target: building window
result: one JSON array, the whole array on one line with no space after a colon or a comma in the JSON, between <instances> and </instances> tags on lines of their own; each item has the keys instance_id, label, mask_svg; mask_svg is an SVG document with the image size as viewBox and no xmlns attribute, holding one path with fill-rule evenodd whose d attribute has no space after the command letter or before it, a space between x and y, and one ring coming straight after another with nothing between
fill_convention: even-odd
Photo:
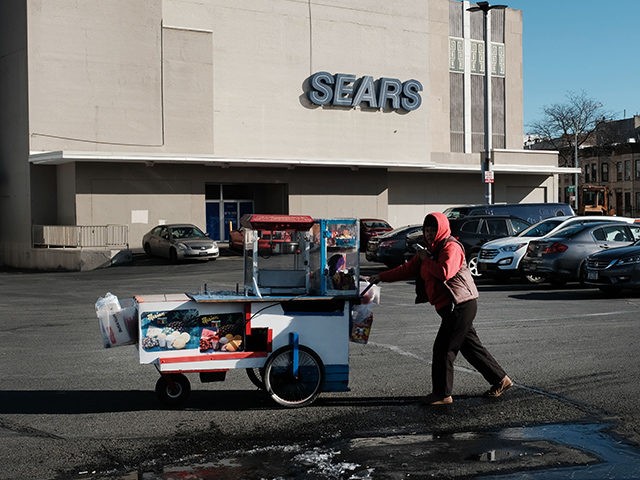
<instances>
[{"instance_id":1,"label":"building window","mask_svg":"<svg viewBox=\"0 0 640 480\"><path fill-rule=\"evenodd\" d=\"M636 207L639 206L640 206L640 191L636 191L635 198L635 203ZM635 213L634 215L636 215Z\"/></svg>"},{"instance_id":2,"label":"building window","mask_svg":"<svg viewBox=\"0 0 640 480\"><path fill-rule=\"evenodd\" d=\"M624 180L631 180L632 176L631 167L631 161L629 160L625 160L624 165Z\"/></svg>"},{"instance_id":3,"label":"building window","mask_svg":"<svg viewBox=\"0 0 640 480\"><path fill-rule=\"evenodd\" d=\"M618 181L622 181L623 179L623 166L622 162L616 162L616 180Z\"/></svg>"},{"instance_id":4,"label":"building window","mask_svg":"<svg viewBox=\"0 0 640 480\"><path fill-rule=\"evenodd\" d=\"M464 42L462 39L454 38L450 38L450 71L460 72L464 72Z\"/></svg>"},{"instance_id":5,"label":"building window","mask_svg":"<svg viewBox=\"0 0 640 480\"><path fill-rule=\"evenodd\" d=\"M491 71L492 76L505 76L506 71L505 48L505 44L491 43L490 45L491 57L490 59ZM485 70L485 47L484 42L471 40L471 73L483 75Z\"/></svg>"},{"instance_id":6,"label":"building window","mask_svg":"<svg viewBox=\"0 0 640 480\"><path fill-rule=\"evenodd\" d=\"M505 48L504 44L497 44L491 43L491 71L492 75L497 76L505 76Z\"/></svg>"},{"instance_id":7,"label":"building window","mask_svg":"<svg viewBox=\"0 0 640 480\"><path fill-rule=\"evenodd\" d=\"M626 215L630 216L631 214L632 209L631 200L631 192L624 192L624 207L625 215Z\"/></svg>"},{"instance_id":8,"label":"building window","mask_svg":"<svg viewBox=\"0 0 640 480\"><path fill-rule=\"evenodd\" d=\"M636 159L635 162L635 178L636 180L640 180L640 159Z\"/></svg>"},{"instance_id":9,"label":"building window","mask_svg":"<svg viewBox=\"0 0 640 480\"><path fill-rule=\"evenodd\" d=\"M589 183L591 182L590 177L590 170L589 165L585 165L583 171L584 181L585 183Z\"/></svg>"},{"instance_id":10,"label":"building window","mask_svg":"<svg viewBox=\"0 0 640 480\"><path fill-rule=\"evenodd\" d=\"M594 162L591 166L591 174L592 182L597 182L597 164L595 163Z\"/></svg>"},{"instance_id":11,"label":"building window","mask_svg":"<svg viewBox=\"0 0 640 480\"><path fill-rule=\"evenodd\" d=\"M608 167L608 163L602 163L601 166L601 181L604 182L608 182L609 180Z\"/></svg>"},{"instance_id":12,"label":"building window","mask_svg":"<svg viewBox=\"0 0 640 480\"><path fill-rule=\"evenodd\" d=\"M471 41L471 73L480 74L484 74L485 64L484 53L485 55L484 43L476 41Z\"/></svg>"}]
</instances>

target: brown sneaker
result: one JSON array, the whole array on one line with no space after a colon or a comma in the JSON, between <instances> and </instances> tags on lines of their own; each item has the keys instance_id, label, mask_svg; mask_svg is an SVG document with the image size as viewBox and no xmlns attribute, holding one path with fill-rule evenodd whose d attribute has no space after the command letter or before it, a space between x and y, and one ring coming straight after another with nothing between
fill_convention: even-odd
<instances>
[{"instance_id":1,"label":"brown sneaker","mask_svg":"<svg viewBox=\"0 0 640 480\"><path fill-rule=\"evenodd\" d=\"M434 406L441 405L449 405L453 403L453 399L452 396L446 396L444 397L432 394L428 394L422 402L426 405Z\"/></svg>"},{"instance_id":2,"label":"brown sneaker","mask_svg":"<svg viewBox=\"0 0 640 480\"><path fill-rule=\"evenodd\" d=\"M508 389L513 386L513 381L506 375L500 382L492 386L485 394L486 397L495 398L499 397Z\"/></svg>"}]
</instances>

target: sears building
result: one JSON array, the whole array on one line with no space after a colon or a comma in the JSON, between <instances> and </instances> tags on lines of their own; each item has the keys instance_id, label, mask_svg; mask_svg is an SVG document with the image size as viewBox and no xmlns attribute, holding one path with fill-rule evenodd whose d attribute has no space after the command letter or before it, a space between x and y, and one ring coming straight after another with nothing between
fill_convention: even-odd
<instances>
[{"instance_id":1,"label":"sears building","mask_svg":"<svg viewBox=\"0 0 640 480\"><path fill-rule=\"evenodd\" d=\"M0 264L19 267L78 269L101 263L90 255L115 256L119 243L93 239L77 248L61 248L45 234L49 226L124 226L130 248L140 248L143 234L159 223L191 222L223 242L244 212L285 213L329 217L383 218L395 226L421 222L427 212L461 204L486 202L486 182L491 182L492 202L557 201L557 174L574 170L558 168L555 152L523 150L522 12L506 8L491 10L487 17L489 44L485 45L483 11L468 11L475 3L446 0L361 1L331 0L108 0L2 0L0 8L0 86L2 127L0 141ZM483 173L486 95L490 100L490 177Z\"/></svg>"}]
</instances>

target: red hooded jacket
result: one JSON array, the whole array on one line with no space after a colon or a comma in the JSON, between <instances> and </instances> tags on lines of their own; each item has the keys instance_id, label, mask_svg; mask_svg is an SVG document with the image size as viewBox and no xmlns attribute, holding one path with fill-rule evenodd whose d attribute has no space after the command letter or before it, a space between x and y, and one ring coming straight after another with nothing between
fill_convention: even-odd
<instances>
[{"instance_id":1,"label":"red hooded jacket","mask_svg":"<svg viewBox=\"0 0 640 480\"><path fill-rule=\"evenodd\" d=\"M454 276L466 262L463 248L456 242L447 240L451 233L449 222L446 216L439 212L428 214L435 218L438 226L436 235L433 244L427 246L430 252L435 252L436 256L434 259L427 258L422 261L417 254L408 262L393 269L379 273L380 280L384 282L392 282L404 280L415 279L419 273L424 281L426 293L430 303L438 310L452 303L452 296L443 283Z\"/></svg>"}]
</instances>

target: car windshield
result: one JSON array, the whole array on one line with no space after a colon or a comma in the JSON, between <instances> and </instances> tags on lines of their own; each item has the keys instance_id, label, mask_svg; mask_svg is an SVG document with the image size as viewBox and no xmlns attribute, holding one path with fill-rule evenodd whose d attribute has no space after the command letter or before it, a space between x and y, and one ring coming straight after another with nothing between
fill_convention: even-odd
<instances>
[{"instance_id":1,"label":"car windshield","mask_svg":"<svg viewBox=\"0 0 640 480\"><path fill-rule=\"evenodd\" d=\"M540 237L545 235L562 223L563 220L547 219L535 224L524 230L517 235L519 237Z\"/></svg>"},{"instance_id":2,"label":"car windshield","mask_svg":"<svg viewBox=\"0 0 640 480\"><path fill-rule=\"evenodd\" d=\"M201 230L196 227L188 226L182 226L180 227L175 227L171 228L171 234L174 239L189 238L205 238L206 236Z\"/></svg>"},{"instance_id":3,"label":"car windshield","mask_svg":"<svg viewBox=\"0 0 640 480\"><path fill-rule=\"evenodd\" d=\"M552 236L555 238L568 238L572 237L586 229L592 227L592 225L579 224L575 224L561 229Z\"/></svg>"},{"instance_id":4,"label":"car windshield","mask_svg":"<svg viewBox=\"0 0 640 480\"><path fill-rule=\"evenodd\" d=\"M414 231L421 228L421 225L407 225L409 226L400 227L393 230L382 235L377 237L378 238L384 237L385 238L408 233L412 231Z\"/></svg>"},{"instance_id":5,"label":"car windshield","mask_svg":"<svg viewBox=\"0 0 640 480\"><path fill-rule=\"evenodd\" d=\"M390 228L390 226L388 223L380 221L367 221L363 222L365 227L370 228Z\"/></svg>"},{"instance_id":6,"label":"car windshield","mask_svg":"<svg viewBox=\"0 0 640 480\"><path fill-rule=\"evenodd\" d=\"M468 213L469 209L470 208L463 208L451 207L446 209L445 209L443 213L449 219L455 219L460 218L464 216Z\"/></svg>"}]
</instances>

